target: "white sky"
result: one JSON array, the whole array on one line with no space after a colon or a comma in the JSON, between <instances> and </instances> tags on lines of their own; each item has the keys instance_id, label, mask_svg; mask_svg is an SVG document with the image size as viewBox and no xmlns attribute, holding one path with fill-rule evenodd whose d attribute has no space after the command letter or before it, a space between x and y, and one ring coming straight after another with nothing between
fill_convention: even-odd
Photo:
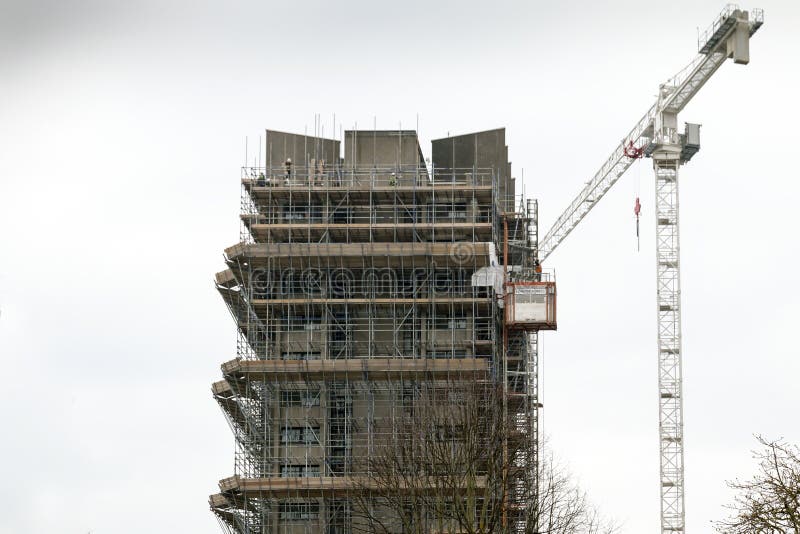
<instances>
[{"instance_id":1,"label":"white sky","mask_svg":"<svg viewBox=\"0 0 800 534\"><path fill-rule=\"evenodd\" d=\"M233 469L234 440L209 391L222 362L235 357L235 328L211 281L222 267L222 249L238 240L239 174L246 134L253 141L266 128L302 132L320 112L328 130L333 112L346 125L414 128L418 116L426 154L431 138L505 126L513 168L540 203L543 233L654 99L657 86L694 57L697 27L705 28L724 5L718 1L610 2L280 2L78 2L2 0L0 6L0 355L4 393L0 447L0 533L220 532L205 500ZM724 65L680 117L702 125L702 150L681 174L688 529L709 532L709 521L724 516L725 479L751 472L752 432L800 442L797 286L794 274L800 253L795 233L800 184L796 146L800 3L788 0L763 0L767 23L752 40L750 66ZM659 522L652 176L647 161L624 177L550 259L559 282L559 332L544 334L544 425L554 447L605 513L622 522L626 533L656 532ZM636 254L632 211L638 173L643 207L642 250Z\"/></svg>"}]
</instances>

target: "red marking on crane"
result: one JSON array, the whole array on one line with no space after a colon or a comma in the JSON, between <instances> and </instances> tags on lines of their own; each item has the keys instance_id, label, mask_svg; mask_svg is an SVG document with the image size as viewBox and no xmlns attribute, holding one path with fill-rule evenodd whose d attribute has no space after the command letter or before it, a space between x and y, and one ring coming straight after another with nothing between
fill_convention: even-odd
<instances>
[{"instance_id":1,"label":"red marking on crane","mask_svg":"<svg viewBox=\"0 0 800 534\"><path fill-rule=\"evenodd\" d=\"M639 159L643 157L644 147L635 147L632 140L630 141L627 146L623 147L624 155L632 159Z\"/></svg>"}]
</instances>

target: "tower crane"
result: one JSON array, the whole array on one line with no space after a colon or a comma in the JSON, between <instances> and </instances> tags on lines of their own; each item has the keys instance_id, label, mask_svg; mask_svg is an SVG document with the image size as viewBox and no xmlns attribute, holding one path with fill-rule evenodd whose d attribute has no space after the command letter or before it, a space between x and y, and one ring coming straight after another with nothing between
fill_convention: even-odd
<instances>
[{"instance_id":1,"label":"tower crane","mask_svg":"<svg viewBox=\"0 0 800 534\"><path fill-rule=\"evenodd\" d=\"M644 156L652 158L655 177L658 342L661 533L685 533L683 416L678 182L679 168L699 150L699 125L687 123L683 134L679 133L677 115L729 57L737 64L747 64L749 60L749 38L763 25L763 11L755 8L749 12L729 3L698 40L698 55L680 72L659 86L657 100L624 138L597 172L559 217L538 245L538 260L544 262L638 158Z\"/></svg>"}]
</instances>

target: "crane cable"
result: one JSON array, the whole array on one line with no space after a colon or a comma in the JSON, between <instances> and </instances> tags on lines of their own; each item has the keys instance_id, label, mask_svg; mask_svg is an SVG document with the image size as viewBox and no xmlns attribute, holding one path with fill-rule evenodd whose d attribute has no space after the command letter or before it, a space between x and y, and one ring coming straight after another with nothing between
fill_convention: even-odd
<instances>
[{"instance_id":1,"label":"crane cable","mask_svg":"<svg viewBox=\"0 0 800 534\"><path fill-rule=\"evenodd\" d=\"M636 223L636 230L637 252L640 252L640 227L639 222L641 209L640 198L640 179L641 173L640 158L637 158L638 161L634 162L636 169L634 181L634 192L635 200L634 211Z\"/></svg>"},{"instance_id":2,"label":"crane cable","mask_svg":"<svg viewBox=\"0 0 800 534\"><path fill-rule=\"evenodd\" d=\"M634 190L635 200L634 211L636 223L637 253L640 249L640 245L639 220L641 208L639 195L640 189L640 176L641 170L639 165L637 165L637 161L642 159L645 150L644 146L635 146L633 141L629 141L627 145L625 145L623 140L623 154L634 161L633 163L636 167L634 183Z\"/></svg>"}]
</instances>

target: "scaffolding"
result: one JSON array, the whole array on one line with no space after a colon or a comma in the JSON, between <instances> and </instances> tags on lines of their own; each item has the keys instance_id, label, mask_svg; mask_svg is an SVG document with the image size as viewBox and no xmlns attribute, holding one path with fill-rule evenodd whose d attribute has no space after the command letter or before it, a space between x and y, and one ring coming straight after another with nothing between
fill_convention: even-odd
<instances>
[{"instance_id":1,"label":"scaffolding","mask_svg":"<svg viewBox=\"0 0 800 534\"><path fill-rule=\"evenodd\" d=\"M513 399L507 408L516 414L519 427L538 443L537 329L556 325L509 325L504 306L514 282L551 282L553 278L536 267L536 203L519 203L496 168L440 168L424 165L361 166L310 160L299 166L287 160L286 165L242 168L241 242L225 250L227 269L216 275L216 285L238 326L237 358L222 364L222 379L211 387L236 438L234 476L219 481L220 492L210 497L210 505L226 533L351 533L354 525L352 498L367 477L363 461L387 435L375 421L406 417L425 386L447 390L451 383L500 382ZM514 505L509 505L508 531L523 531L523 518L513 516ZM517 501L534 498L529 491L511 495Z\"/></svg>"}]
</instances>

